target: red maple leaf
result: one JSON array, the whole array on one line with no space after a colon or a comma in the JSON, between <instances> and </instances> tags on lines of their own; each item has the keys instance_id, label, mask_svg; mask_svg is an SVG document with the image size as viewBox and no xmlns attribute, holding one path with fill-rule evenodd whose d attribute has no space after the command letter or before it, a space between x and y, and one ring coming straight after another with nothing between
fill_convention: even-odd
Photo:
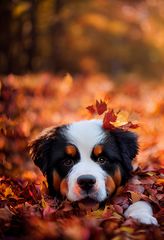
<instances>
[{"instance_id":1,"label":"red maple leaf","mask_svg":"<svg viewBox=\"0 0 164 240\"><path fill-rule=\"evenodd\" d=\"M89 106L85 108L92 114L95 114L96 112L96 111L93 105Z\"/></svg>"},{"instance_id":2,"label":"red maple leaf","mask_svg":"<svg viewBox=\"0 0 164 240\"><path fill-rule=\"evenodd\" d=\"M110 122L115 122L117 119L117 117L114 112L113 109L109 111L105 114L103 121L103 128L106 129L112 129L116 127Z\"/></svg>"},{"instance_id":3,"label":"red maple leaf","mask_svg":"<svg viewBox=\"0 0 164 240\"><path fill-rule=\"evenodd\" d=\"M100 100L101 101L96 100L96 109L98 114L100 115L104 113L107 109L107 105L104 101Z\"/></svg>"},{"instance_id":4,"label":"red maple leaf","mask_svg":"<svg viewBox=\"0 0 164 240\"><path fill-rule=\"evenodd\" d=\"M138 124L134 124L131 122L129 122L119 127L120 128L126 131L130 128L135 129L139 127L139 125Z\"/></svg>"}]
</instances>

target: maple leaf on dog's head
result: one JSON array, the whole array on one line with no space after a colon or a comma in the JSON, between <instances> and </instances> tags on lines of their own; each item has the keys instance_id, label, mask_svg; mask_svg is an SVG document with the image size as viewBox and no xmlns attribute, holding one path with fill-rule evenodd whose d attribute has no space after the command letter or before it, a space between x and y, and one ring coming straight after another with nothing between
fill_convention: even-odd
<instances>
[{"instance_id":1,"label":"maple leaf on dog's head","mask_svg":"<svg viewBox=\"0 0 164 240\"><path fill-rule=\"evenodd\" d=\"M85 108L92 114L98 113L96 114L101 115L106 111L107 111L107 105L105 101L99 100L101 101L96 100L96 102L95 106L93 105L91 105Z\"/></svg>"},{"instance_id":2,"label":"maple leaf on dog's head","mask_svg":"<svg viewBox=\"0 0 164 240\"><path fill-rule=\"evenodd\" d=\"M95 114L96 112L96 111L93 105L89 106L85 108L92 114Z\"/></svg>"},{"instance_id":3,"label":"maple leaf on dog's head","mask_svg":"<svg viewBox=\"0 0 164 240\"><path fill-rule=\"evenodd\" d=\"M100 100L101 101L96 100L96 109L98 114L101 115L107 110L107 105L104 101Z\"/></svg>"},{"instance_id":4,"label":"maple leaf on dog's head","mask_svg":"<svg viewBox=\"0 0 164 240\"><path fill-rule=\"evenodd\" d=\"M117 117L114 112L113 109L111 110L106 113L105 114L103 121L103 128L106 129L112 129L116 127L111 123L114 123L117 119Z\"/></svg>"},{"instance_id":5,"label":"maple leaf on dog's head","mask_svg":"<svg viewBox=\"0 0 164 240\"><path fill-rule=\"evenodd\" d=\"M139 125L138 124L134 124L130 121L125 124L120 126L120 128L126 131L130 128L133 129L135 129L139 127Z\"/></svg>"},{"instance_id":6,"label":"maple leaf on dog's head","mask_svg":"<svg viewBox=\"0 0 164 240\"><path fill-rule=\"evenodd\" d=\"M121 129L125 131L127 131L131 128L132 129L138 128L138 124L135 124L130 121L129 120L129 113L125 111L120 111L116 112L115 113L113 109L108 110L107 104L104 100L103 102L100 98L99 102L97 99L95 105L91 105L85 108L93 115L97 115L96 114L100 115L104 114L103 119L103 128L108 130L117 129L115 128Z\"/></svg>"}]
</instances>

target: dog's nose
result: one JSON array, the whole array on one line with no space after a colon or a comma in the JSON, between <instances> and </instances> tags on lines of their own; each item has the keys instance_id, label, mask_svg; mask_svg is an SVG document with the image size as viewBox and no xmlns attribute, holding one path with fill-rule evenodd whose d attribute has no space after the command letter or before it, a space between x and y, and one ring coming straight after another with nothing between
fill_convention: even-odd
<instances>
[{"instance_id":1,"label":"dog's nose","mask_svg":"<svg viewBox=\"0 0 164 240\"><path fill-rule=\"evenodd\" d=\"M77 178L77 182L81 189L85 191L87 191L91 190L96 182L96 178L92 175L82 175Z\"/></svg>"}]
</instances>

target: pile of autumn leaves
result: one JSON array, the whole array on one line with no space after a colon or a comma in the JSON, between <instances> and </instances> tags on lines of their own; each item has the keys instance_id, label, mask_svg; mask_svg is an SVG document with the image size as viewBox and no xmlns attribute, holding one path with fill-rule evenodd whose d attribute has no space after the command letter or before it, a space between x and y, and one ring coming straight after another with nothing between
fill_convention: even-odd
<instances>
[{"instance_id":1,"label":"pile of autumn leaves","mask_svg":"<svg viewBox=\"0 0 164 240\"><path fill-rule=\"evenodd\" d=\"M47 184L44 177L40 175L35 175L32 179L32 173L25 170L22 176L16 170L12 178L10 174L11 166L9 162L2 161L6 164L0 163L0 167L3 166L4 171L1 171L0 184L0 239L24 239L36 240L53 239L77 239L81 240L98 239L109 239L116 240L137 239L141 240L162 239L162 217L164 212L162 208L163 190L163 179L164 171L151 165L143 169L137 169L132 175L132 177L125 187L120 187L116 196L109 200L103 209L91 212L87 212L79 209L68 201L58 202L58 200L50 198L47 193ZM15 163L22 165L14 150L19 148L19 154L23 156L20 160L25 161L26 155L24 151L28 135L28 125L24 125L26 118L21 121L22 115L31 117L30 122L35 113L29 111L30 107L27 108L29 97L34 94L31 90L31 86L27 89L23 89L23 93L12 86L17 83L15 79L8 79L11 81L4 86L4 90L2 95L5 99L4 107L9 115L13 115L16 119L20 119L21 124L12 121L8 118L3 116L0 122L3 133L5 139L6 151L7 158L13 160L13 169ZM137 128L138 124L129 121L127 113L119 111L115 111L111 108L109 108L107 102L100 100L94 105L87 107L92 117L103 117L103 127L106 129L120 128L126 130ZM123 215L123 211L131 204L141 199L150 202L153 207L155 216L158 220L159 226L147 226L136 221L130 218L126 220ZM35 98L41 95L39 91L35 91ZM38 112L38 104L34 101L34 107ZM33 122L38 125L38 121Z\"/></svg>"},{"instance_id":2,"label":"pile of autumn leaves","mask_svg":"<svg viewBox=\"0 0 164 240\"><path fill-rule=\"evenodd\" d=\"M18 178L10 178L2 177L0 183L1 194L0 197L0 232L2 239L29 239L82 239L111 239L115 240L130 239L162 239L162 234L161 229L157 226L140 224L131 218L126 220L123 215L123 211L131 204L141 199L142 199L151 203L154 209L155 216L160 224L162 224L162 219L163 211L161 206L163 195L162 176L164 173L162 169L157 171L153 170L142 170L137 169L133 174L131 179L124 188L120 188L116 196L109 200L106 204L104 209L100 209L92 212L87 212L79 209L66 200L62 202L58 202L56 199L52 199L46 194L47 186L45 181L40 182L27 180Z\"/></svg>"}]
</instances>

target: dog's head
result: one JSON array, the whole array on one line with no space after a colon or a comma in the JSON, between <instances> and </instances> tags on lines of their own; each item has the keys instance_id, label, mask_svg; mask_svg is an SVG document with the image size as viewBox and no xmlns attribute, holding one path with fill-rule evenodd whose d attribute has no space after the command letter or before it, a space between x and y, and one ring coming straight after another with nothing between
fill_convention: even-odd
<instances>
[{"instance_id":1,"label":"dog's head","mask_svg":"<svg viewBox=\"0 0 164 240\"><path fill-rule=\"evenodd\" d=\"M85 202L85 199L90 199L96 202L101 202L114 193L117 187L125 183L129 176L132 167L131 162L136 155L138 150L137 139L136 135L134 133L117 129L109 131L102 129L102 121L98 120L87 120L85 121L76 122L72 124L50 129L44 132L35 140L31 143L30 148L31 156L35 163L47 177L50 193L51 195L56 196L64 195L71 201Z\"/></svg>"}]
</instances>

